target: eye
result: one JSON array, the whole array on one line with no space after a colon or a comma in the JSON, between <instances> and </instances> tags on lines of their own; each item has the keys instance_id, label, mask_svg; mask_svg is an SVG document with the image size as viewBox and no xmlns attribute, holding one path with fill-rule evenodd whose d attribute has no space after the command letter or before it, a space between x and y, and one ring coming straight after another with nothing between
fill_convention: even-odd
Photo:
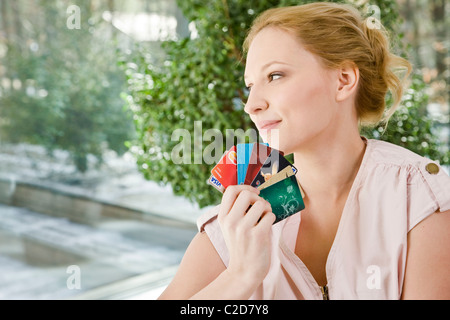
<instances>
[{"instance_id":1,"label":"eye","mask_svg":"<svg viewBox=\"0 0 450 320\"><path fill-rule=\"evenodd\" d=\"M270 81L270 82L276 80L280 79L282 76L282 74L277 72L275 73L271 73L268 77Z\"/></svg>"}]
</instances>

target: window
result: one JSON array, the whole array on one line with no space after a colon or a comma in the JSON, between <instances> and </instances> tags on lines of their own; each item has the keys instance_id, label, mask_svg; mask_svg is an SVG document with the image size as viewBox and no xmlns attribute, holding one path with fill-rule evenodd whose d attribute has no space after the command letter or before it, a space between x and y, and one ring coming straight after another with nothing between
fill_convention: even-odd
<instances>
[{"instance_id":1,"label":"window","mask_svg":"<svg viewBox=\"0 0 450 320\"><path fill-rule=\"evenodd\" d=\"M57 299L154 298L173 276L188 244L196 232L195 219L202 211L183 198L174 197L170 189L145 180L137 170L135 162L124 143L134 138L133 116L125 109L121 95L126 89L126 78L117 63L121 51L131 50L136 43L145 43L157 57L160 42L189 34L187 23L179 12L174 1L81 1L78 6L68 1L34 1L19 0L0 2L0 272L0 299Z\"/></svg>"}]
</instances>

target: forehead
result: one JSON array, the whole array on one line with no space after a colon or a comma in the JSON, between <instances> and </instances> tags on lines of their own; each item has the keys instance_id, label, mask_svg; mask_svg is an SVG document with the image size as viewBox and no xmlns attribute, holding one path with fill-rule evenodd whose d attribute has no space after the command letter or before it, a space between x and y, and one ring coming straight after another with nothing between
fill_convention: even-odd
<instances>
[{"instance_id":1,"label":"forehead","mask_svg":"<svg viewBox=\"0 0 450 320\"><path fill-rule=\"evenodd\" d=\"M305 59L307 54L306 50L303 47L298 39L290 33L279 28L271 27L266 27L259 32L254 38L249 47L246 63L246 73L257 71L266 64L272 61L277 61L289 64L297 64L299 59Z\"/></svg>"}]
</instances>

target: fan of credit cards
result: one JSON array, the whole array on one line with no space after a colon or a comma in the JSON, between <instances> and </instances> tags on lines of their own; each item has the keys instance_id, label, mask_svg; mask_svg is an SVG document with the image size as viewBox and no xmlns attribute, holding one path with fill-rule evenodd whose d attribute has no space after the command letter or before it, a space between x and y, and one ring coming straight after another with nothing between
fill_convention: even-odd
<instances>
[{"instance_id":1,"label":"fan of credit cards","mask_svg":"<svg viewBox=\"0 0 450 320\"><path fill-rule=\"evenodd\" d=\"M223 193L228 186L246 184L257 188L261 191L259 195L270 203L272 208L272 212L276 215L276 223L304 209L303 194L295 176L297 169L286 159L281 151L271 148L267 144L261 143L252 143L248 144L239 144L226 151L218 163L211 171L212 175L207 182Z\"/></svg>"}]
</instances>

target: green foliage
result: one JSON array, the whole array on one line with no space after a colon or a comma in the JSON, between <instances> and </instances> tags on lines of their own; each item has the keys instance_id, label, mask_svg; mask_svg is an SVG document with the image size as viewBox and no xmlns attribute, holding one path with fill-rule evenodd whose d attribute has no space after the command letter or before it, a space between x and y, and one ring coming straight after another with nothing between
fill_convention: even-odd
<instances>
[{"instance_id":1,"label":"green foliage","mask_svg":"<svg viewBox=\"0 0 450 320\"><path fill-rule=\"evenodd\" d=\"M444 164L450 164L450 152L441 144L437 138L437 131L434 126L435 122L427 114L426 107L428 103L428 96L425 91L426 86L421 75L415 73L412 77L410 86L403 95L402 103L391 118L387 126L381 125L374 128L367 128L362 130L362 135L368 138L372 138L390 142L408 149L421 155L440 162ZM389 105L391 101L389 96L386 103Z\"/></svg>"},{"instance_id":2,"label":"green foliage","mask_svg":"<svg viewBox=\"0 0 450 320\"><path fill-rule=\"evenodd\" d=\"M21 35L10 35L7 45L7 53L2 62L6 69L6 77L12 79L21 84L18 88L5 89L0 99L0 136L2 140L14 143L25 142L45 146L50 154L55 148L69 151L76 168L83 172L88 169L87 156L91 154L101 160L106 147L120 154L127 150L124 143L134 131L131 115L126 113L120 94L125 88L126 78L118 67L114 44L109 40L103 38L105 32L96 32L105 25L91 10L88 2L81 2L80 29L69 29L66 25L68 15L66 11L71 2L67 1L35 1L37 11L34 16L21 16L34 26L32 30L24 29Z\"/></svg>"},{"instance_id":3,"label":"green foliage","mask_svg":"<svg viewBox=\"0 0 450 320\"><path fill-rule=\"evenodd\" d=\"M130 85L127 100L135 115L134 118L139 138L129 146L136 156L141 170L146 178L166 184L171 184L176 194L185 196L198 203L201 207L216 203L220 200L221 194L205 183L214 164L173 164L170 154L179 141L172 141L171 136L175 129L183 128L194 134L194 121L202 121L202 131L212 128L221 130L242 128L246 130L254 126L242 110L247 93L244 88L243 75L244 64L241 47L247 31L253 19L261 12L271 7L293 5L312 1L269 0L265 1L225 0L185 0L177 2L189 21L194 21L198 34L198 38L163 43L165 55L163 64L157 66L145 47L137 48L132 55L123 58L122 63L126 70ZM398 115L391 122L385 134L381 136L377 129L365 131L367 135L386 139L410 148L414 151L447 161L436 152L438 144L431 132L431 125L423 111L426 101L422 94L423 84L416 78L405 99L406 109L401 109ZM395 0L374 1L381 9L383 23L392 30L396 25L398 18ZM402 118L402 112L408 112L411 121ZM196 142L192 139L192 151ZM225 139L222 146L226 146Z\"/></svg>"}]
</instances>

